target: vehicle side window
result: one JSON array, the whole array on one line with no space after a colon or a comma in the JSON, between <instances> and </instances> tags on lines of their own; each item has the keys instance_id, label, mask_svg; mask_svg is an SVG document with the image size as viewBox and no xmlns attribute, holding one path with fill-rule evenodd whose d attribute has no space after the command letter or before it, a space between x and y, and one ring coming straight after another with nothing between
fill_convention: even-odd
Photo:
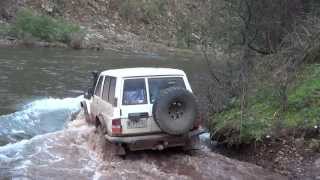
<instances>
[{"instance_id":1,"label":"vehicle side window","mask_svg":"<svg viewBox=\"0 0 320 180\"><path fill-rule=\"evenodd\" d=\"M122 104L125 105L131 105L146 104L147 102L146 90L145 79L141 78L142 79L130 79L124 80L123 100Z\"/></svg>"},{"instance_id":2,"label":"vehicle side window","mask_svg":"<svg viewBox=\"0 0 320 180\"><path fill-rule=\"evenodd\" d=\"M100 76L95 90L95 95L97 96L101 96L101 90L102 86L103 76Z\"/></svg>"},{"instance_id":3,"label":"vehicle side window","mask_svg":"<svg viewBox=\"0 0 320 180\"><path fill-rule=\"evenodd\" d=\"M116 83L116 79L117 78L111 77L110 81L110 85L109 92L108 100L113 106L115 99L115 93Z\"/></svg>"},{"instance_id":4,"label":"vehicle side window","mask_svg":"<svg viewBox=\"0 0 320 180\"><path fill-rule=\"evenodd\" d=\"M102 95L102 99L106 101L110 100L108 99L109 89L110 81L110 77L106 76L104 82L103 90Z\"/></svg>"},{"instance_id":5,"label":"vehicle side window","mask_svg":"<svg viewBox=\"0 0 320 180\"><path fill-rule=\"evenodd\" d=\"M148 78L149 90L151 104L154 103L154 102L159 95L162 90L172 87L177 87L186 88L184 81L182 77L169 77L165 78Z\"/></svg>"}]
</instances>

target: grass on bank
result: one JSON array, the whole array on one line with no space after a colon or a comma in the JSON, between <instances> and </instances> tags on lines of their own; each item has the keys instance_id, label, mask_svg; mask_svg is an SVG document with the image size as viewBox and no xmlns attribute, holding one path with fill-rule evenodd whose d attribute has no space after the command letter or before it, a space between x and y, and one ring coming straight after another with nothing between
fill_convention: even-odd
<instances>
[{"instance_id":1,"label":"grass on bank","mask_svg":"<svg viewBox=\"0 0 320 180\"><path fill-rule=\"evenodd\" d=\"M309 64L299 73L294 85L289 89L288 96L288 110L280 115L280 108L274 92L271 88L265 88L257 92L256 95L249 98L249 106L247 112L241 117L240 105L239 100L234 99L229 108L223 112L214 114L211 118L211 130L213 133L214 138L222 142L232 145L244 143L249 143L255 141L260 141L269 135L271 136L275 135L275 130L280 127L282 129L314 129L315 127L320 125L320 64Z\"/></svg>"},{"instance_id":2,"label":"grass on bank","mask_svg":"<svg viewBox=\"0 0 320 180\"><path fill-rule=\"evenodd\" d=\"M6 34L17 38L22 40L29 39L40 40L50 42L60 42L68 44L72 41L75 34L80 34L81 30L78 25L72 24L67 22L62 19L56 18L50 17L52 16L38 14L28 9L21 9L17 14L16 19L14 23L7 27L3 26L0 27L0 35Z\"/></svg>"}]
</instances>

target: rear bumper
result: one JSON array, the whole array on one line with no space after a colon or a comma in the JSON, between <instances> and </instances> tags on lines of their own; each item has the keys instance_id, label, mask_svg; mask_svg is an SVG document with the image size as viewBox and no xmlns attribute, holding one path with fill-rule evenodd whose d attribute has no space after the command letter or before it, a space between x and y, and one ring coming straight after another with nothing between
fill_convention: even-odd
<instances>
[{"instance_id":1,"label":"rear bumper","mask_svg":"<svg viewBox=\"0 0 320 180\"><path fill-rule=\"evenodd\" d=\"M195 129L197 130L190 131L188 134L180 136L175 136L163 133L159 134L153 134L145 135L133 136L119 137L115 137L107 135L105 135L105 138L112 143L125 144L129 147L130 150L134 150L153 149L163 149L169 147L185 146L191 137L197 136L198 135L204 132L204 130L202 129Z\"/></svg>"}]
</instances>

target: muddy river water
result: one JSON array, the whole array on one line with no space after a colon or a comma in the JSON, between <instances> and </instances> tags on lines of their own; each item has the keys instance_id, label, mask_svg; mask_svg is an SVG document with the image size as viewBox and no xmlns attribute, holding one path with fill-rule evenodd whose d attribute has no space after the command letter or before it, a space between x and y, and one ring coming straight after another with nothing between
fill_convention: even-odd
<instances>
[{"instance_id":1,"label":"muddy river water","mask_svg":"<svg viewBox=\"0 0 320 180\"><path fill-rule=\"evenodd\" d=\"M259 167L229 159L225 157L203 150L192 156L176 150L160 152L145 151L129 154L126 160L111 156L106 144L96 132L94 128L86 125L80 115L75 121L69 121L74 113L80 110L79 102L83 99L82 93L90 84L90 71L95 70L101 70L113 68L145 66L178 68L185 70L196 94L200 97L204 94L203 90L206 85L206 68L199 55L174 55L142 54L131 54L109 51L102 52L86 50L76 51L65 49L0 49L0 179L133 179L276 179L283 178L268 172Z\"/></svg>"}]
</instances>

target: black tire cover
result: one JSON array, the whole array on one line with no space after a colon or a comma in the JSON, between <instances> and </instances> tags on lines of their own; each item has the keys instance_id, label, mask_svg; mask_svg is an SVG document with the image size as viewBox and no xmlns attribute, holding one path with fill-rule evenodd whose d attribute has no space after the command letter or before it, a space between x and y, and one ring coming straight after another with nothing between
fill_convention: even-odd
<instances>
[{"instance_id":1,"label":"black tire cover","mask_svg":"<svg viewBox=\"0 0 320 180\"><path fill-rule=\"evenodd\" d=\"M178 87L171 87L162 91L156 100L153 105L153 117L156 122L162 131L172 135L181 135L186 133L193 128L194 123L197 117L197 104L194 95L186 89Z\"/></svg>"}]
</instances>

